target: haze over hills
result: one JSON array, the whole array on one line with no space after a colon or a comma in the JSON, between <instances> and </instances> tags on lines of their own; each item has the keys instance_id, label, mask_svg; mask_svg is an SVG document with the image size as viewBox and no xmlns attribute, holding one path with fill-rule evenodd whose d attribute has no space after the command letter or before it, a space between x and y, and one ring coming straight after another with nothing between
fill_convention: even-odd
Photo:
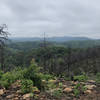
<instances>
[{"instance_id":1,"label":"haze over hills","mask_svg":"<svg viewBox=\"0 0 100 100\"><path fill-rule=\"evenodd\" d=\"M46 38L47 41L56 42L61 42L72 41L75 40L73 41L80 40L93 40L91 38L83 37L77 37L65 36L66 37L62 36L64 37L52 37ZM39 41L43 40L43 37L11 37L13 38L9 38L14 42L20 42L33 41Z\"/></svg>"}]
</instances>

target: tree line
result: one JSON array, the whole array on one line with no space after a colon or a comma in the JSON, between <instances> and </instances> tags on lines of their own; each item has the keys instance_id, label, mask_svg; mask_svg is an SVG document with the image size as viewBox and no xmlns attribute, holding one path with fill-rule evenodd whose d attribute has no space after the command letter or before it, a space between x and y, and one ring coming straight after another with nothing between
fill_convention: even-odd
<instances>
[{"instance_id":1,"label":"tree line","mask_svg":"<svg viewBox=\"0 0 100 100\"><path fill-rule=\"evenodd\" d=\"M95 74L98 72L100 72L100 67L99 69L100 63L100 55L99 50L100 52L100 46L93 47L89 48L71 48L69 44L66 48L66 46L56 46L51 43L51 44L44 39L44 41L39 45L41 46L32 49L26 50L24 48L20 50L21 49L17 49L11 48L14 47L16 48L16 45L12 44L11 47L10 47L6 47L6 42L8 39L8 37L9 33L4 30L7 28L6 25L2 25L0 28L0 66L2 70L7 71L11 70L17 67L25 67L29 66L32 59L34 59L38 65L42 67L42 71L46 73L54 74L59 75L64 75L69 76L83 73L90 74L90 73ZM26 44L28 45L27 41Z\"/></svg>"}]
</instances>

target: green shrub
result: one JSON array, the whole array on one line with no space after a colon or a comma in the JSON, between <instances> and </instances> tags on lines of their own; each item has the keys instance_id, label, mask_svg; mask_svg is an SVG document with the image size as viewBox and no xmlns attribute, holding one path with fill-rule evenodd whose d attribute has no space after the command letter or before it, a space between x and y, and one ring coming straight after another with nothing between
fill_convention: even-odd
<instances>
[{"instance_id":1,"label":"green shrub","mask_svg":"<svg viewBox=\"0 0 100 100\"><path fill-rule=\"evenodd\" d=\"M74 90L73 90L75 97L79 97L80 94L87 90L86 86L80 83L78 83L74 86Z\"/></svg>"},{"instance_id":2,"label":"green shrub","mask_svg":"<svg viewBox=\"0 0 100 100\"><path fill-rule=\"evenodd\" d=\"M14 77L15 80L19 80L24 79L24 76L23 75L26 70L27 69L23 69L19 67L19 68L14 69L12 72L11 72Z\"/></svg>"},{"instance_id":3,"label":"green shrub","mask_svg":"<svg viewBox=\"0 0 100 100\"><path fill-rule=\"evenodd\" d=\"M71 81L71 78L69 77L64 77L64 80L69 81Z\"/></svg>"},{"instance_id":4,"label":"green shrub","mask_svg":"<svg viewBox=\"0 0 100 100\"><path fill-rule=\"evenodd\" d=\"M79 83L75 85L74 88L73 92L74 92L75 97L77 97L81 94L80 93L81 84Z\"/></svg>"},{"instance_id":5,"label":"green shrub","mask_svg":"<svg viewBox=\"0 0 100 100\"><path fill-rule=\"evenodd\" d=\"M100 83L100 73L97 73L96 76L96 82L99 83Z\"/></svg>"},{"instance_id":6,"label":"green shrub","mask_svg":"<svg viewBox=\"0 0 100 100\"><path fill-rule=\"evenodd\" d=\"M33 87L32 90L34 92L38 91L40 90L36 87Z\"/></svg>"},{"instance_id":7,"label":"green shrub","mask_svg":"<svg viewBox=\"0 0 100 100\"><path fill-rule=\"evenodd\" d=\"M78 97L80 95L80 91L78 89L74 89L74 92L73 90L75 97Z\"/></svg>"},{"instance_id":8,"label":"green shrub","mask_svg":"<svg viewBox=\"0 0 100 100\"><path fill-rule=\"evenodd\" d=\"M6 88L8 88L15 80L13 75L11 74L13 73L8 72L4 74L3 73L1 80L0 81L0 85Z\"/></svg>"},{"instance_id":9,"label":"green shrub","mask_svg":"<svg viewBox=\"0 0 100 100\"><path fill-rule=\"evenodd\" d=\"M54 80L49 80L47 84L47 89L53 89L57 87L57 86L54 82Z\"/></svg>"},{"instance_id":10,"label":"green shrub","mask_svg":"<svg viewBox=\"0 0 100 100\"><path fill-rule=\"evenodd\" d=\"M40 90L41 88L42 83L42 79L39 73L41 72L39 72L40 70L40 69L36 64L32 63L31 66L30 66L27 68L25 70L23 74L24 79L28 79L33 81L35 86L39 88Z\"/></svg>"},{"instance_id":11,"label":"green shrub","mask_svg":"<svg viewBox=\"0 0 100 100\"><path fill-rule=\"evenodd\" d=\"M86 86L82 86L82 90L83 92L87 90L87 87Z\"/></svg>"},{"instance_id":12,"label":"green shrub","mask_svg":"<svg viewBox=\"0 0 100 100\"><path fill-rule=\"evenodd\" d=\"M80 75L78 76L74 76L74 80L81 81L85 81L89 78L85 75Z\"/></svg>"},{"instance_id":13,"label":"green shrub","mask_svg":"<svg viewBox=\"0 0 100 100\"><path fill-rule=\"evenodd\" d=\"M59 98L62 94L62 92L63 94L62 89L58 88L60 89L55 89L52 94L54 97Z\"/></svg>"},{"instance_id":14,"label":"green shrub","mask_svg":"<svg viewBox=\"0 0 100 100\"><path fill-rule=\"evenodd\" d=\"M59 86L61 89L63 86L63 85L60 81Z\"/></svg>"},{"instance_id":15,"label":"green shrub","mask_svg":"<svg viewBox=\"0 0 100 100\"><path fill-rule=\"evenodd\" d=\"M43 74L42 80L43 79L47 81L51 79L54 79L54 76L49 74Z\"/></svg>"},{"instance_id":16,"label":"green shrub","mask_svg":"<svg viewBox=\"0 0 100 100\"><path fill-rule=\"evenodd\" d=\"M34 83L34 85L40 89L44 88L42 86L42 80L40 76L38 75L34 75L33 79L32 79Z\"/></svg>"},{"instance_id":17,"label":"green shrub","mask_svg":"<svg viewBox=\"0 0 100 100\"><path fill-rule=\"evenodd\" d=\"M0 80L3 74L3 71L0 70Z\"/></svg>"},{"instance_id":18,"label":"green shrub","mask_svg":"<svg viewBox=\"0 0 100 100\"><path fill-rule=\"evenodd\" d=\"M73 87L77 89L79 88L81 84L79 83L78 83Z\"/></svg>"},{"instance_id":19,"label":"green shrub","mask_svg":"<svg viewBox=\"0 0 100 100\"><path fill-rule=\"evenodd\" d=\"M32 80L25 80L27 79L21 81L21 89L22 93L28 93L32 92L33 82Z\"/></svg>"}]
</instances>

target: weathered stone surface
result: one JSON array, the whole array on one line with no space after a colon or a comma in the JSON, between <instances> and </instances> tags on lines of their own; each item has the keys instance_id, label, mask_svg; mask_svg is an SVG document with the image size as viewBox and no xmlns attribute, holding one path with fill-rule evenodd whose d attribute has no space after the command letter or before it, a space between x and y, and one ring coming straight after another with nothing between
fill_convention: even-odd
<instances>
[{"instance_id":1,"label":"weathered stone surface","mask_svg":"<svg viewBox=\"0 0 100 100\"><path fill-rule=\"evenodd\" d=\"M29 99L31 95L30 94L30 93L23 95L23 99L25 100Z\"/></svg>"},{"instance_id":2,"label":"weathered stone surface","mask_svg":"<svg viewBox=\"0 0 100 100\"><path fill-rule=\"evenodd\" d=\"M0 95L3 95L4 94L4 90L2 89L0 89Z\"/></svg>"},{"instance_id":3,"label":"weathered stone surface","mask_svg":"<svg viewBox=\"0 0 100 100\"><path fill-rule=\"evenodd\" d=\"M75 81L77 82L71 81L71 84L74 85L78 84L80 82Z\"/></svg>"},{"instance_id":4,"label":"weathered stone surface","mask_svg":"<svg viewBox=\"0 0 100 100\"><path fill-rule=\"evenodd\" d=\"M68 87L67 85L63 85L63 87L64 89Z\"/></svg>"},{"instance_id":5,"label":"weathered stone surface","mask_svg":"<svg viewBox=\"0 0 100 100\"><path fill-rule=\"evenodd\" d=\"M14 100L19 100L19 98L17 97L15 98L12 99Z\"/></svg>"},{"instance_id":6,"label":"weathered stone surface","mask_svg":"<svg viewBox=\"0 0 100 100\"><path fill-rule=\"evenodd\" d=\"M86 85L87 89L90 90L94 89L96 86L97 85Z\"/></svg>"},{"instance_id":7,"label":"weathered stone surface","mask_svg":"<svg viewBox=\"0 0 100 100\"><path fill-rule=\"evenodd\" d=\"M68 93L72 92L72 88L65 88L63 91L64 93Z\"/></svg>"},{"instance_id":8,"label":"weathered stone surface","mask_svg":"<svg viewBox=\"0 0 100 100\"><path fill-rule=\"evenodd\" d=\"M80 82L80 84L85 85L87 84L84 82Z\"/></svg>"},{"instance_id":9,"label":"weathered stone surface","mask_svg":"<svg viewBox=\"0 0 100 100\"><path fill-rule=\"evenodd\" d=\"M21 90L17 90L16 93L20 94L21 92Z\"/></svg>"},{"instance_id":10,"label":"weathered stone surface","mask_svg":"<svg viewBox=\"0 0 100 100\"><path fill-rule=\"evenodd\" d=\"M87 94L91 94L93 92L91 90L87 90L83 93Z\"/></svg>"},{"instance_id":11,"label":"weathered stone surface","mask_svg":"<svg viewBox=\"0 0 100 100\"><path fill-rule=\"evenodd\" d=\"M92 80L88 80L89 83L96 83L96 81Z\"/></svg>"},{"instance_id":12,"label":"weathered stone surface","mask_svg":"<svg viewBox=\"0 0 100 100\"><path fill-rule=\"evenodd\" d=\"M8 99L10 99L14 97L14 94L12 94L5 97Z\"/></svg>"}]
</instances>

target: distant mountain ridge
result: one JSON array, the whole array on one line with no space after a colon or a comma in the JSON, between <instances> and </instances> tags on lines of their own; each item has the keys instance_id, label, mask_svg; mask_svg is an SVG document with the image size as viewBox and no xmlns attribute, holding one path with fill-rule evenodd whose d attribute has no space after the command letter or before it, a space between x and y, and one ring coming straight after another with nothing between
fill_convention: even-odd
<instances>
[{"instance_id":1,"label":"distant mountain ridge","mask_svg":"<svg viewBox=\"0 0 100 100\"><path fill-rule=\"evenodd\" d=\"M92 39L85 37L70 37L67 36L63 37L52 37L46 38L47 41L56 42L61 42L72 41L81 40L79 41L84 40L92 40ZM9 38L14 42L20 42L33 41L40 41L44 39L40 37L27 37L29 38L25 37L16 37L12 38Z\"/></svg>"}]
</instances>

